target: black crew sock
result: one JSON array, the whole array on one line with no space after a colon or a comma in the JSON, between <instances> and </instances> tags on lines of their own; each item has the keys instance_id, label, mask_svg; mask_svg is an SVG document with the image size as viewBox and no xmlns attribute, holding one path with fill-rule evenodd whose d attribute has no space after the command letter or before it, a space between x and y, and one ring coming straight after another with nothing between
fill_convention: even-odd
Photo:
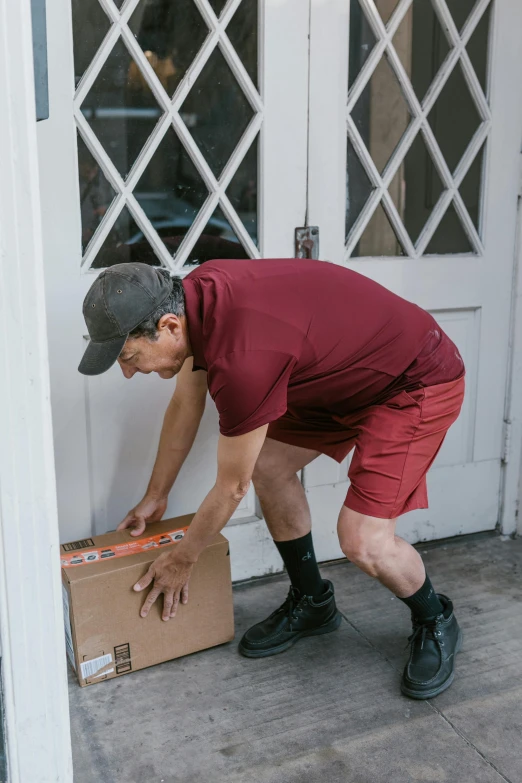
<instances>
[{"instance_id":1,"label":"black crew sock","mask_svg":"<svg viewBox=\"0 0 522 783\"><path fill-rule=\"evenodd\" d=\"M439 614L443 613L444 608L435 591L427 574L426 575L425 582L419 590L411 596L404 598L400 598L410 609L415 617L422 622L432 618Z\"/></svg>"},{"instance_id":2,"label":"black crew sock","mask_svg":"<svg viewBox=\"0 0 522 783\"><path fill-rule=\"evenodd\" d=\"M300 538L281 542L274 541L283 560L292 585L302 594L318 598L324 591L324 583L319 571L315 556L311 532Z\"/></svg>"}]
</instances>

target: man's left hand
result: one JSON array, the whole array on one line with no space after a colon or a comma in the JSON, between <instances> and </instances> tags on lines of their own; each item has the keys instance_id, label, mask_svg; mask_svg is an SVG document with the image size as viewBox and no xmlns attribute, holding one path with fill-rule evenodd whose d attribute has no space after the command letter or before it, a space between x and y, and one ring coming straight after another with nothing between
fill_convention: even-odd
<instances>
[{"instance_id":1,"label":"man's left hand","mask_svg":"<svg viewBox=\"0 0 522 783\"><path fill-rule=\"evenodd\" d=\"M163 602L162 619L166 621L175 616L180 600L182 604L188 603L188 583L194 563L184 561L177 551L162 553L151 565L147 572L134 586L134 591L142 591L154 582L153 586L149 593L140 613L142 617L146 617L157 598L163 593L164 597Z\"/></svg>"}]
</instances>

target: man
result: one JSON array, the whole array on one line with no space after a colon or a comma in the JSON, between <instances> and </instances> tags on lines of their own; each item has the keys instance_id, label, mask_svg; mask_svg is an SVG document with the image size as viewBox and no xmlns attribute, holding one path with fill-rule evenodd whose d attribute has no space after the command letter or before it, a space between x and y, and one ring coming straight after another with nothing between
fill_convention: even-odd
<instances>
[{"instance_id":1,"label":"man","mask_svg":"<svg viewBox=\"0 0 522 783\"><path fill-rule=\"evenodd\" d=\"M252 481L274 540L292 583L284 605L245 633L238 649L247 657L262 657L282 652L305 636L332 632L341 624L331 581L321 579L314 554L309 508L297 472L323 452L339 462L354 448L349 474L351 484L337 521L340 544L347 558L398 596L412 612L413 632L401 686L403 694L418 699L432 698L451 684L462 637L449 597L435 593L418 552L394 533L397 517L410 510L427 507L426 474L461 406L464 392L464 366L458 351L429 314L363 276L339 266L312 260L211 260L180 280L163 270L136 263L115 265L101 273L85 298L84 313L91 340L78 370L88 375L104 372L117 361L126 377L154 371L167 380L178 375L175 391L166 412L156 461L145 497L118 526L133 529L133 535L142 535L147 522L160 520L166 508L168 494L194 441L209 390L219 412L218 479L199 508L183 541L160 556L134 588L141 591L154 583L140 613L145 617L156 599L163 593L163 620L174 616L180 600L187 603L190 571L209 540L225 526Z\"/></svg>"}]
</instances>

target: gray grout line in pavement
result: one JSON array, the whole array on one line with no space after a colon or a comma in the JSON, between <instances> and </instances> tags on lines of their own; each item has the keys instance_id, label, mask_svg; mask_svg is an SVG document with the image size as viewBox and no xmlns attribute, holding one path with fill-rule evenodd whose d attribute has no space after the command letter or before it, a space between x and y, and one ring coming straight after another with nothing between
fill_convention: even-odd
<instances>
[{"instance_id":1,"label":"gray grout line in pavement","mask_svg":"<svg viewBox=\"0 0 522 783\"><path fill-rule=\"evenodd\" d=\"M436 705L430 700L424 700L429 708L445 721L455 734L477 753L487 765L491 767L499 776L504 783L514 783L510 779L505 776L496 766L493 762L488 759L477 747L472 741L468 739ZM342 617L353 630L396 672L400 674L400 671L386 655L342 612L339 610Z\"/></svg>"},{"instance_id":2,"label":"gray grout line in pavement","mask_svg":"<svg viewBox=\"0 0 522 783\"><path fill-rule=\"evenodd\" d=\"M469 740L435 704L428 700L428 706L445 721L456 734L470 747L496 772L504 783L514 783L502 773L493 762L488 759L477 747L471 740Z\"/></svg>"}]
</instances>

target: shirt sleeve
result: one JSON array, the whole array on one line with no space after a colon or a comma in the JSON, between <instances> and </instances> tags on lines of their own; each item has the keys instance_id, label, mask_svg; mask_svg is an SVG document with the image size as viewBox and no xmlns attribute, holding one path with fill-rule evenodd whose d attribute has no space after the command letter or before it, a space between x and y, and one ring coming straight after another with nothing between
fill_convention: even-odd
<instances>
[{"instance_id":1,"label":"shirt sleeve","mask_svg":"<svg viewBox=\"0 0 522 783\"><path fill-rule=\"evenodd\" d=\"M235 351L217 359L208 369L208 381L209 391L218 409L220 433L226 436L234 436L247 433L282 416L287 411L287 388L291 372L296 362L296 358L286 353L269 350L251 350L249 351Z\"/></svg>"}]
</instances>

